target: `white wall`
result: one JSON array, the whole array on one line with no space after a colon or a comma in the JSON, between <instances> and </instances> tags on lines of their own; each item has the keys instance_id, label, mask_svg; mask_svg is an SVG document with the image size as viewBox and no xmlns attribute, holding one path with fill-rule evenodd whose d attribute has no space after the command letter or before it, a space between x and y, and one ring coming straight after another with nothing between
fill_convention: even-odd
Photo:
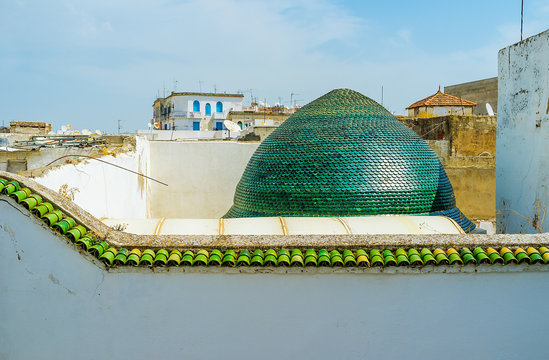
<instances>
[{"instance_id":1,"label":"white wall","mask_svg":"<svg viewBox=\"0 0 549 360\"><path fill-rule=\"evenodd\" d=\"M407 268L392 268L382 271L335 269L258 269L194 268L185 273L179 268L149 270L143 267L106 271L91 261L90 257L51 232L33 217L28 217L6 202L0 201L0 340L0 359L276 359L499 359L546 358L547 325L544 316L549 294L549 273L546 265L468 266L456 271L457 265L406 272Z\"/></svg>"},{"instance_id":2,"label":"white wall","mask_svg":"<svg viewBox=\"0 0 549 360\"><path fill-rule=\"evenodd\" d=\"M7 170L7 160L27 160L27 168L28 170L40 168L65 155L90 155L97 150L90 147L86 148L72 147L57 147L55 148L41 148L40 150L32 151L15 151L11 152L4 151L0 151L0 170L5 171ZM61 159L54 163L54 165L62 164L66 159Z\"/></svg>"},{"instance_id":3,"label":"white wall","mask_svg":"<svg viewBox=\"0 0 549 360\"><path fill-rule=\"evenodd\" d=\"M498 55L498 110L496 185L497 231L501 233L533 233L538 231L523 216L533 221L537 218L539 224L544 210L549 207L549 30L501 50ZM549 231L549 210L544 225L544 231Z\"/></svg>"},{"instance_id":4,"label":"white wall","mask_svg":"<svg viewBox=\"0 0 549 360\"><path fill-rule=\"evenodd\" d=\"M147 208L146 204L147 194L144 184L137 175L95 160L85 160L75 165L69 164L54 168L34 180L55 191L59 190L62 185L67 184L69 188L75 188L79 191L74 193L74 202L82 208L98 218L126 217L135 218L143 218L147 216ZM100 159L134 171L140 170L137 153L124 153L113 156L105 156ZM143 155L143 160L147 157Z\"/></svg>"},{"instance_id":5,"label":"white wall","mask_svg":"<svg viewBox=\"0 0 549 360\"><path fill-rule=\"evenodd\" d=\"M229 138L229 132L224 130L225 131L204 131L182 130L137 130L137 135L142 136L150 140L180 140L178 139L187 140L221 140ZM236 132L230 132L231 139L237 137L238 133Z\"/></svg>"},{"instance_id":6,"label":"white wall","mask_svg":"<svg viewBox=\"0 0 549 360\"><path fill-rule=\"evenodd\" d=\"M149 141L144 137L138 135L136 143L136 152L102 157L101 159L143 174L168 184L168 187L115 167L93 160L87 160L75 165L69 164L54 168L35 180L39 183L57 192L63 184L77 188L74 201L78 205L98 218L160 218L164 217L183 218L220 218L232 207L234 192L246 165L259 143L241 143L233 141ZM158 131L169 135L171 131ZM201 134L191 130L191 134Z\"/></svg>"},{"instance_id":7,"label":"white wall","mask_svg":"<svg viewBox=\"0 0 549 360\"><path fill-rule=\"evenodd\" d=\"M152 196L150 200L153 218L171 217L186 218L218 218L224 215L232 205L234 192L246 165L259 143L240 143L232 141L182 142L152 141L150 145L150 161L151 173L156 178L170 185L166 187L149 181Z\"/></svg>"},{"instance_id":8,"label":"white wall","mask_svg":"<svg viewBox=\"0 0 549 360\"><path fill-rule=\"evenodd\" d=\"M205 116L205 106L208 102L211 106L212 114L216 112L216 103L219 101L223 103L223 113L225 118L229 111L232 109L235 111L242 111L243 97L229 97L223 96L220 93L219 96L180 96L174 95L171 97L172 101L175 106L175 111L193 111L193 102L197 99L200 103L200 112Z\"/></svg>"}]
</instances>

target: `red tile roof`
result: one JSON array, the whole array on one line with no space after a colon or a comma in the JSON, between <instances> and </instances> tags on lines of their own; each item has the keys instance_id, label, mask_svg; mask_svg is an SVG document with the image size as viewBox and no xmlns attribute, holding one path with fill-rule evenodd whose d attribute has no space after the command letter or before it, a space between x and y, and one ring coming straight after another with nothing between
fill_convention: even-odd
<instances>
[{"instance_id":1,"label":"red tile roof","mask_svg":"<svg viewBox=\"0 0 549 360\"><path fill-rule=\"evenodd\" d=\"M477 103L451 95L442 93L440 89L433 95L427 97L414 103L406 108L407 109L426 106L476 106Z\"/></svg>"}]
</instances>

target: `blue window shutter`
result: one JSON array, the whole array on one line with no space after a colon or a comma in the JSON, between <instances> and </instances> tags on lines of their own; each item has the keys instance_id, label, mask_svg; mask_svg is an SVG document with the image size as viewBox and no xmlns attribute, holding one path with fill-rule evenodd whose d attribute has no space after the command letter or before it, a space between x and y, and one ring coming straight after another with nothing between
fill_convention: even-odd
<instances>
[{"instance_id":1,"label":"blue window shutter","mask_svg":"<svg viewBox=\"0 0 549 360\"><path fill-rule=\"evenodd\" d=\"M211 106L208 102L205 106L205 115L211 115Z\"/></svg>"},{"instance_id":2,"label":"blue window shutter","mask_svg":"<svg viewBox=\"0 0 549 360\"><path fill-rule=\"evenodd\" d=\"M193 103L193 112L199 112L200 110L200 102L197 100L196 99Z\"/></svg>"},{"instance_id":3,"label":"blue window shutter","mask_svg":"<svg viewBox=\"0 0 549 360\"><path fill-rule=\"evenodd\" d=\"M222 102L217 102L216 105L216 112L220 113L223 112L223 106Z\"/></svg>"}]
</instances>

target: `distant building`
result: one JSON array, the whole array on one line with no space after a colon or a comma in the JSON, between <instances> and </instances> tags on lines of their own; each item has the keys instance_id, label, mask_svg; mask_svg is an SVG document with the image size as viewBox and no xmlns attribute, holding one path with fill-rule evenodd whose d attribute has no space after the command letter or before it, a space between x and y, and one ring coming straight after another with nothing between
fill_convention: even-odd
<instances>
[{"instance_id":1,"label":"distant building","mask_svg":"<svg viewBox=\"0 0 549 360\"><path fill-rule=\"evenodd\" d=\"M439 86L439 90L434 94L416 102L407 107L409 117L418 118L427 118L448 115L470 115L473 113L473 109L478 103L441 92Z\"/></svg>"},{"instance_id":2,"label":"distant building","mask_svg":"<svg viewBox=\"0 0 549 360\"><path fill-rule=\"evenodd\" d=\"M37 135L43 135L47 134L52 131L52 125L48 123L42 122L32 122L14 121L10 121L10 133L24 134Z\"/></svg>"},{"instance_id":3,"label":"distant building","mask_svg":"<svg viewBox=\"0 0 549 360\"><path fill-rule=\"evenodd\" d=\"M496 77L443 87L445 94L452 95L460 98L464 98L477 103L477 105L473 109L473 115L489 115L486 104L489 104L495 113L497 113L498 93L498 78Z\"/></svg>"},{"instance_id":4,"label":"distant building","mask_svg":"<svg viewBox=\"0 0 549 360\"><path fill-rule=\"evenodd\" d=\"M274 126L276 127L280 125L292 114L297 110L295 109L289 109L281 106L267 107L263 107L251 106L253 107L245 108L241 111L231 111L228 115L228 119L236 123L244 130L256 127L265 126Z\"/></svg>"},{"instance_id":5,"label":"distant building","mask_svg":"<svg viewBox=\"0 0 549 360\"><path fill-rule=\"evenodd\" d=\"M244 95L240 94L227 94L211 93L189 92L172 92L168 97L156 99L153 105L153 115L155 127L162 130L192 130L196 131L215 130L225 130L223 123L230 111L241 111L243 102Z\"/></svg>"}]
</instances>

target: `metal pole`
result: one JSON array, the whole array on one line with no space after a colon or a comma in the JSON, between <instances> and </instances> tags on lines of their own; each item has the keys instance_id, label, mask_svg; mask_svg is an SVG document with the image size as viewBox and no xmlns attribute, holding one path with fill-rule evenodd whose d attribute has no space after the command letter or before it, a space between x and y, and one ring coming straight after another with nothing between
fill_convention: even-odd
<instances>
[{"instance_id":1,"label":"metal pole","mask_svg":"<svg viewBox=\"0 0 549 360\"><path fill-rule=\"evenodd\" d=\"M524 0L521 0L521 42L523 39L523 10Z\"/></svg>"}]
</instances>

